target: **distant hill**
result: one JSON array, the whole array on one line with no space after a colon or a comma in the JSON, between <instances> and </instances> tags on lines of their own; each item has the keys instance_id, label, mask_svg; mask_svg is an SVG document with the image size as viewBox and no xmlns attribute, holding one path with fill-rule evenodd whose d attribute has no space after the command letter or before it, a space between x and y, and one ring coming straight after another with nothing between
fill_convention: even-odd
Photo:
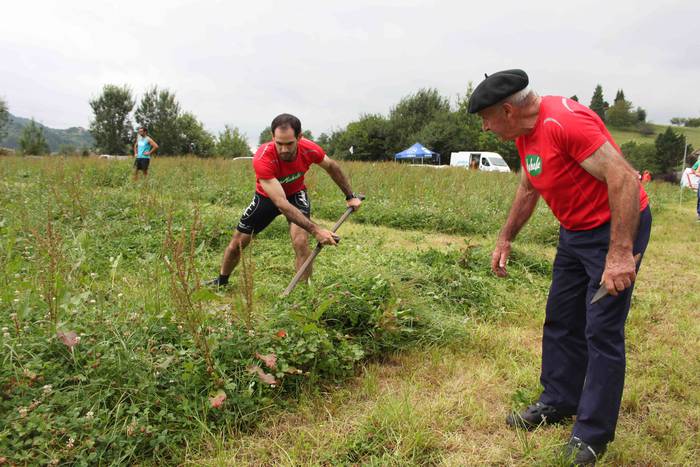
<instances>
[{"instance_id":1,"label":"distant hill","mask_svg":"<svg viewBox=\"0 0 700 467\"><path fill-rule=\"evenodd\" d=\"M654 143L657 135L666 131L667 126L663 125L651 124L654 131L654 135L643 135L637 131L630 129L623 129L609 128L610 132L617 144L622 144L629 141L635 141L639 143ZM694 149L700 149L700 128L672 126L673 130L678 133L685 135L688 143L692 144Z\"/></svg>"},{"instance_id":2,"label":"distant hill","mask_svg":"<svg viewBox=\"0 0 700 467\"><path fill-rule=\"evenodd\" d=\"M71 146L77 150L85 148L90 148L94 146L95 142L89 131L81 127L73 127L66 129L55 129L39 124L42 128L51 152L57 152L61 146ZM7 128L7 135L4 139L0 140L0 147L5 147L14 149L18 149L18 144L23 128L29 124L30 119L15 116L10 114L9 122Z\"/></svg>"}]
</instances>

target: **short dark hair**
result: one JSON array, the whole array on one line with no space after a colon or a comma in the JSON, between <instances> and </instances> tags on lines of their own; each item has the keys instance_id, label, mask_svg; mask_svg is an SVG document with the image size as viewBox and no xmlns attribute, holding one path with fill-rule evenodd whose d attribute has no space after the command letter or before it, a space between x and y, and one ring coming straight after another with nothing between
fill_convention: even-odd
<instances>
[{"instance_id":1,"label":"short dark hair","mask_svg":"<svg viewBox=\"0 0 700 467\"><path fill-rule=\"evenodd\" d=\"M273 137L276 128L282 128L291 127L294 131L295 137L299 137L302 131L301 123L298 118L290 114L283 113L279 115L274 118L271 124L271 130Z\"/></svg>"},{"instance_id":2,"label":"short dark hair","mask_svg":"<svg viewBox=\"0 0 700 467\"><path fill-rule=\"evenodd\" d=\"M144 131L144 132L148 133L148 129L144 126L139 126L137 130L143 129Z\"/></svg>"}]
</instances>

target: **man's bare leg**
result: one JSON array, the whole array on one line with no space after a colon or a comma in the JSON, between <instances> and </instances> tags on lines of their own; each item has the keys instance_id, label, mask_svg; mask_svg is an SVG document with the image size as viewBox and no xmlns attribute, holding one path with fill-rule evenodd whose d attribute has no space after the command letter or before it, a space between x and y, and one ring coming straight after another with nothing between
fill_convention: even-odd
<instances>
[{"instance_id":1,"label":"man's bare leg","mask_svg":"<svg viewBox=\"0 0 700 467\"><path fill-rule=\"evenodd\" d=\"M230 242L225 250L220 270L220 274L223 276L229 276L239 262L242 249L245 249L250 243L252 236L236 230Z\"/></svg>"},{"instance_id":2,"label":"man's bare leg","mask_svg":"<svg viewBox=\"0 0 700 467\"><path fill-rule=\"evenodd\" d=\"M295 263L295 269L298 271L311 253L309 245L309 236L308 232L297 225L290 223L290 227L289 230L293 248L296 256ZM312 266L309 266L305 273L299 281L306 281L310 278L312 271Z\"/></svg>"}]
</instances>

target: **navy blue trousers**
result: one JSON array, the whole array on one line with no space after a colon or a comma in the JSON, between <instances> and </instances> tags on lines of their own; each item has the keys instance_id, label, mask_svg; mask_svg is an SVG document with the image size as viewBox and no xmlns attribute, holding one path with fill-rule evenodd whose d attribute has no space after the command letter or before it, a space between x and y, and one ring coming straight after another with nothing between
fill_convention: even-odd
<instances>
[{"instance_id":1,"label":"navy blue trousers","mask_svg":"<svg viewBox=\"0 0 700 467\"><path fill-rule=\"evenodd\" d=\"M586 442L595 444L611 442L614 437L624 384L625 368L625 346L624 327L630 306L633 287L627 289L616 297L607 296L591 306L590 301L599 287L610 239L610 223L589 231L571 231L561 228L557 252L553 267L553 278L547 302L545 323L543 329L541 383L544 388L540 401L577 417L572 433ZM643 254L649 241L652 218L648 206L640 215L639 229L632 252Z\"/></svg>"}]
</instances>

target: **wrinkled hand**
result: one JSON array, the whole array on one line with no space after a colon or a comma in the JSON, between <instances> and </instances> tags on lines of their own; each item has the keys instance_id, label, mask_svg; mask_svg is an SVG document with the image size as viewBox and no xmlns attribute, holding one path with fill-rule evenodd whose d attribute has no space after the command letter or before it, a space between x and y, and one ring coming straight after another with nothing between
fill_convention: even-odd
<instances>
[{"instance_id":1,"label":"wrinkled hand","mask_svg":"<svg viewBox=\"0 0 700 467\"><path fill-rule=\"evenodd\" d=\"M353 208L354 211L357 211L362 203L361 199L357 198L352 198L346 202L347 206L348 207Z\"/></svg>"},{"instance_id":2,"label":"wrinkled hand","mask_svg":"<svg viewBox=\"0 0 700 467\"><path fill-rule=\"evenodd\" d=\"M602 276L601 282L606 288L611 296L616 296L621 292L630 287L636 278L636 263L631 251L614 251L610 250L607 255L605 269Z\"/></svg>"},{"instance_id":3,"label":"wrinkled hand","mask_svg":"<svg viewBox=\"0 0 700 467\"><path fill-rule=\"evenodd\" d=\"M336 240L338 237L329 230L325 229L318 229L314 234L317 241L322 245L329 245L336 246L337 243Z\"/></svg>"},{"instance_id":4,"label":"wrinkled hand","mask_svg":"<svg viewBox=\"0 0 700 467\"><path fill-rule=\"evenodd\" d=\"M507 271L506 267L511 250L511 242L506 240L499 239L493 252L492 255L491 267L493 272L499 277L507 277Z\"/></svg>"}]
</instances>

